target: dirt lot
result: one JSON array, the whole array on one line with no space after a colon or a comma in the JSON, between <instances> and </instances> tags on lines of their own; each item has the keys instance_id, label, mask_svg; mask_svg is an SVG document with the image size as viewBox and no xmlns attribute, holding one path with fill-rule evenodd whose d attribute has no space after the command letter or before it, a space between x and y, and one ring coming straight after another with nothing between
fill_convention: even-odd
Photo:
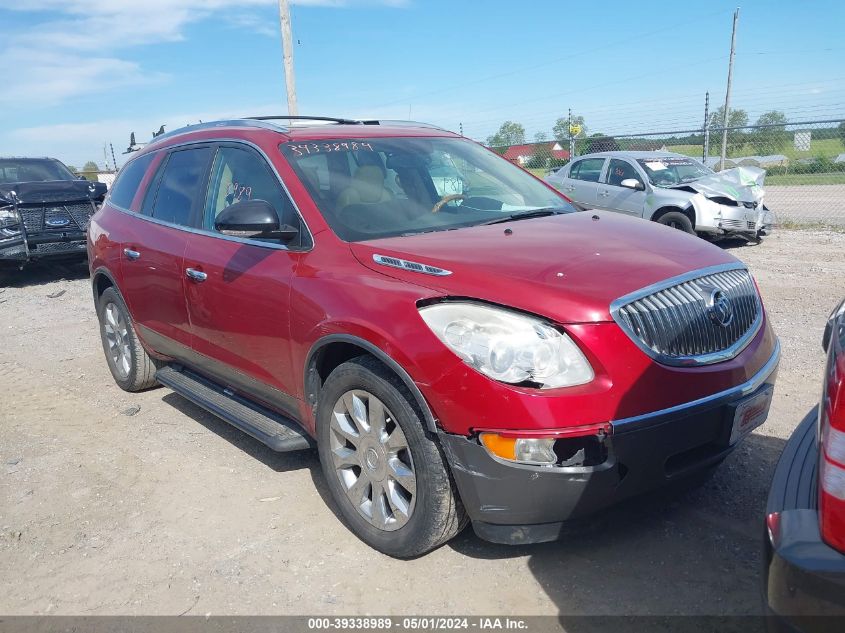
<instances>
[{"instance_id":1,"label":"dirt lot","mask_svg":"<svg viewBox=\"0 0 845 633\"><path fill-rule=\"evenodd\" d=\"M0 380L5 404L0 412L0 614L467 614L562 614L655 614L755 614L760 609L758 563L763 505L774 463L789 433L818 398L823 357L819 345L825 317L845 290L845 233L783 231L759 245L731 249L753 269L783 345L783 359L770 420L748 439L704 488L673 497L661 495L633 501L598 518L591 530L558 543L513 548L484 543L469 530L432 554L413 561L396 561L370 550L347 531L325 503L326 491L314 453L275 454L163 388L136 395L121 392L113 383L102 355L85 269L33 269L19 275L0 294Z\"/></svg>"}]
</instances>

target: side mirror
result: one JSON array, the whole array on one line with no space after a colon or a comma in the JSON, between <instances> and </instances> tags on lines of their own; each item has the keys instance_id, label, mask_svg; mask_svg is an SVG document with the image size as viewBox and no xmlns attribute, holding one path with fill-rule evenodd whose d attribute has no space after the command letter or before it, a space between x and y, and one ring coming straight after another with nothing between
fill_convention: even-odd
<instances>
[{"instance_id":1,"label":"side mirror","mask_svg":"<svg viewBox=\"0 0 845 633\"><path fill-rule=\"evenodd\" d=\"M272 205L266 201L257 199L237 202L224 209L217 217L215 221L215 229L225 235L246 238L263 238L278 239L286 242L295 238L298 234L298 229L287 225L280 225L278 215Z\"/></svg>"},{"instance_id":2,"label":"side mirror","mask_svg":"<svg viewBox=\"0 0 845 633\"><path fill-rule=\"evenodd\" d=\"M623 187L628 188L634 190L644 190L644 185L638 180L634 178L629 178L621 181L620 184Z\"/></svg>"}]
</instances>

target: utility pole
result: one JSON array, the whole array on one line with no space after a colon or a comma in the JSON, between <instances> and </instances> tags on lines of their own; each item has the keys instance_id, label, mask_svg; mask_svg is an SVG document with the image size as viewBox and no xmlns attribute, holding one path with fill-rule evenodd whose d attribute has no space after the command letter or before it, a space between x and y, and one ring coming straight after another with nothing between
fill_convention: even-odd
<instances>
[{"instance_id":1,"label":"utility pole","mask_svg":"<svg viewBox=\"0 0 845 633\"><path fill-rule=\"evenodd\" d=\"M719 171L723 170L725 162L727 145L727 130L729 118L730 97L732 84L732 75L735 52L736 31L739 14L739 7L734 11L733 22L727 82L726 94L724 108L724 114Z\"/></svg>"},{"instance_id":2,"label":"utility pole","mask_svg":"<svg viewBox=\"0 0 845 633\"><path fill-rule=\"evenodd\" d=\"M288 110L288 114L292 116L296 116L298 111L293 59L293 50L291 24L289 5L289 0L279 0L280 25L283 49L283 56L285 80L287 93Z\"/></svg>"},{"instance_id":3,"label":"utility pole","mask_svg":"<svg viewBox=\"0 0 845 633\"><path fill-rule=\"evenodd\" d=\"M570 107L568 113L568 123L569 145L570 161L574 160L575 154L575 142L574 137L572 133L572 112Z\"/></svg>"},{"instance_id":4,"label":"utility pole","mask_svg":"<svg viewBox=\"0 0 845 633\"><path fill-rule=\"evenodd\" d=\"M114 171L117 172L116 160L114 152L113 144L109 142L109 146L111 151L112 159L112 163Z\"/></svg>"},{"instance_id":5,"label":"utility pole","mask_svg":"<svg viewBox=\"0 0 845 633\"><path fill-rule=\"evenodd\" d=\"M710 133L709 126L709 91L707 91L705 97L704 119L703 134L702 161L706 164L709 152Z\"/></svg>"}]
</instances>

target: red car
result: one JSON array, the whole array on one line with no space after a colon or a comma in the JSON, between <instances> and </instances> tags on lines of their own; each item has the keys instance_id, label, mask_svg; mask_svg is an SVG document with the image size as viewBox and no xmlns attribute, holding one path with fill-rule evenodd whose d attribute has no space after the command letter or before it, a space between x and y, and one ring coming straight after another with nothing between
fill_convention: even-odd
<instances>
[{"instance_id":1,"label":"red car","mask_svg":"<svg viewBox=\"0 0 845 633\"><path fill-rule=\"evenodd\" d=\"M774 630L843 631L845 612L845 300L831 314L824 333L823 346L828 355L820 404L806 416L787 443L775 471L767 505L767 533L765 553L764 588ZM836 616L837 620L817 616Z\"/></svg>"},{"instance_id":2,"label":"red car","mask_svg":"<svg viewBox=\"0 0 845 633\"><path fill-rule=\"evenodd\" d=\"M561 194L489 150L456 134L426 125L330 119L283 126L278 119L204 123L158 137L125 165L89 231L90 269L105 354L116 383L130 392L162 383L279 451L317 447L330 492L347 524L364 542L401 558L419 555L450 539L470 520L480 537L502 543L555 540L564 522L652 488L714 468L768 414L780 351L750 272L730 254L691 235L610 213L576 213Z\"/></svg>"}]
</instances>

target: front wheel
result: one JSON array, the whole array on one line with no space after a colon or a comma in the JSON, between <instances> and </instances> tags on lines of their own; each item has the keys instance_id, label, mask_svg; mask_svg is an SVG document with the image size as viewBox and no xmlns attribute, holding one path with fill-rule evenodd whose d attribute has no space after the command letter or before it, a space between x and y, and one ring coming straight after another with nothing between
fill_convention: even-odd
<instances>
[{"instance_id":1,"label":"front wheel","mask_svg":"<svg viewBox=\"0 0 845 633\"><path fill-rule=\"evenodd\" d=\"M333 499L348 527L365 543L390 556L408 558L424 554L451 539L466 525L466 517L445 458L435 438L425 431L422 417L412 396L402 382L375 358L363 356L342 364L331 373L321 391L317 415L317 436L321 466Z\"/></svg>"},{"instance_id":2,"label":"front wheel","mask_svg":"<svg viewBox=\"0 0 845 633\"><path fill-rule=\"evenodd\" d=\"M696 234L692 223L689 217L683 213L678 211L670 211L660 216L657 220L658 223L668 227L677 229L690 234L694 235Z\"/></svg>"}]
</instances>

